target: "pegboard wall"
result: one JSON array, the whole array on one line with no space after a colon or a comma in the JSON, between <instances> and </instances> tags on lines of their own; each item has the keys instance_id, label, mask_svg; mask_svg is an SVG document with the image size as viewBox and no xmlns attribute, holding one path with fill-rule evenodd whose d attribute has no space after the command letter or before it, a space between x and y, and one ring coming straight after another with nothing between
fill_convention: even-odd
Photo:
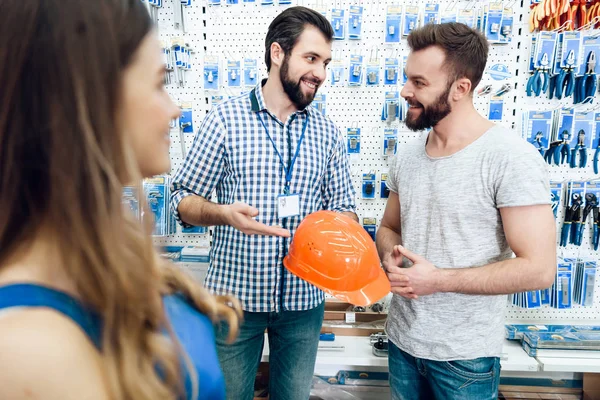
<instances>
[{"instance_id":1,"label":"pegboard wall","mask_svg":"<svg viewBox=\"0 0 600 400\"><path fill-rule=\"evenodd\" d=\"M264 41L269 24L286 6L299 5L326 10L329 20L332 8L345 9L347 14L350 6L363 6L362 36L360 40L337 40L333 42L333 59L343 61L347 78L350 55L362 55L366 62L373 58L379 58L382 70L384 58L398 58L401 72L403 67L403 58L409 54L405 38L398 43L384 43L387 5L418 6L422 14L424 4L413 1L358 0L352 1L319 0L313 1L294 0L291 5L262 5L260 0L253 2L222 0L220 5L209 5L214 1L192 0L190 6L184 7L185 31L175 28L178 0L163 0L163 6L155 10L159 35L167 47L174 38L181 38L192 50L192 69L186 72L185 85L172 83L166 86L174 101L193 104L193 132L184 134L185 147L181 145L179 129L174 127L171 132L172 174L181 166L184 150L190 150L194 136L206 114L218 98L226 99L249 91L249 87L229 88L226 81L228 60L240 61L243 69L244 59L258 59L259 79L267 76L264 61ZM367 86L364 81L361 86L331 85L329 77L318 92L326 95L326 113L344 133L351 127L361 128L360 155L351 155L352 174L357 196L357 210L360 219L367 217L380 220L386 204L380 193L381 173L387 173L390 159L383 155L383 133L385 128L397 128L399 147L421 135L410 131L399 121L388 123L380 119L386 91L401 91L401 76L398 85L383 85ZM507 44L491 45L487 68L502 64L509 73L505 80L496 80L487 71L479 87L492 84L492 94L507 82L512 89L501 97L504 103L501 123L519 135L523 133L522 114L529 110L550 110L560 107L559 101L525 96L525 88L529 77L528 68L531 35L527 28L529 1L504 1L503 7L513 10L514 23L511 41ZM585 308L575 305L569 310L558 310L545 306L538 309L523 309L508 304L506 311L507 322L526 323L600 323L600 279L597 279L594 306ZM206 245L210 243L210 234L198 235L182 234L178 226L178 234L156 239L156 245ZM589 180L593 176L590 161L588 169L582 170L549 165L552 181L578 180ZM210 57L218 57L220 65L219 90L206 90L204 86L204 60ZM439 2L441 12L468 9L481 10L489 1L463 1L449 0ZM591 250L590 238L586 237L581 247L570 246L558 252L565 257L589 257L597 260L599 254ZM375 199L361 199L362 173L375 172L377 179ZM476 109L488 117L490 94L474 97ZM559 230L564 208L562 204L556 225Z\"/></svg>"}]
</instances>

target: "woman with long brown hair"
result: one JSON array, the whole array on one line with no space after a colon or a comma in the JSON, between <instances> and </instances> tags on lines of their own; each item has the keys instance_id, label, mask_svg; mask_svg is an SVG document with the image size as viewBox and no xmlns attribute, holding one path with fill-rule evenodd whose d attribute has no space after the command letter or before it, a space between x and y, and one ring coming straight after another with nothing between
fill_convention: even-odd
<instances>
[{"instance_id":1,"label":"woman with long brown hair","mask_svg":"<svg viewBox=\"0 0 600 400\"><path fill-rule=\"evenodd\" d=\"M169 171L169 122L180 113L163 87L164 68L159 43L144 5L140 0L0 0L0 399L190 399L223 397L223 381L215 352L213 324L225 320L235 335L239 310L235 299L215 297L158 257L149 234L150 224L142 225L122 207L121 193L124 185L139 182L141 178Z\"/></svg>"}]
</instances>

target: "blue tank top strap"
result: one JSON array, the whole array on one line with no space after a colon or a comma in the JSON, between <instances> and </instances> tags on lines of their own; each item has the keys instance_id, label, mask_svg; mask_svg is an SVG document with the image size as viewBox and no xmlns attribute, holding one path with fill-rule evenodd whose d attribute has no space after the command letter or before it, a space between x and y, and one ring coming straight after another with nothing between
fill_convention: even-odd
<instances>
[{"instance_id":1,"label":"blue tank top strap","mask_svg":"<svg viewBox=\"0 0 600 400\"><path fill-rule=\"evenodd\" d=\"M35 284L13 284L0 287L0 310L9 308L28 307L45 307L53 309L71 319L83 330L99 351L101 351L102 322L98 315L88 309L79 301L66 293Z\"/></svg>"}]
</instances>

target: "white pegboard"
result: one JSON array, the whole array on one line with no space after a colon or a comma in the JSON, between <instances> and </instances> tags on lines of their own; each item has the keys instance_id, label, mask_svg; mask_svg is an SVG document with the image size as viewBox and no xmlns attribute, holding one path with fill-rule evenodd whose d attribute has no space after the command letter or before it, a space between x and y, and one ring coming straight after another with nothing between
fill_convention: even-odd
<instances>
[{"instance_id":1,"label":"white pegboard","mask_svg":"<svg viewBox=\"0 0 600 400\"><path fill-rule=\"evenodd\" d=\"M173 24L173 3L179 0L164 0L165 5L159 12L159 33L162 39L167 41L172 37L182 36L195 51L193 69L187 73L186 87L168 86L168 90L176 101L194 103L194 131L198 129L211 104L212 95L230 97L246 92L248 88L229 90L223 80L219 91L205 91L203 87L203 60L205 56L218 56L221 64L221 76L227 76L226 59L257 59L261 78L267 77L264 62L265 38L269 23L287 6L261 6L260 1L227 5L225 0L221 6L209 6L206 1L196 0L185 11L187 33L175 30ZM401 123L389 125L379 120L386 90L401 90L400 84L395 87L387 85L354 87L331 86L327 80L319 91L327 96L326 106L328 115L345 134L348 127L361 127L361 157L351 157L353 181L357 194L357 210L360 217L376 217L379 223L387 200L380 198L380 176L387 172L389 160L382 155L382 137L384 127L397 127L399 134L397 145L401 146L420 135L410 131ZM486 72L480 85L492 84L495 90L508 81L514 89L504 96L503 125L521 134L522 113L530 109L554 109L558 103L546 100L527 98L525 94L530 37L527 27L529 9L527 1L505 1L505 5L513 8L515 22L512 41L506 45L492 45L487 65L505 64L513 76L506 81L494 81ZM345 40L333 42L333 58L341 58L346 66L351 54L362 54L367 60L375 47L381 60L392 55L399 58L402 68L402 57L408 55L406 39L396 44L384 44L385 9L390 4L419 4L413 1L399 2L372 0L346 2L323 0L295 1L293 5L327 6L329 19L332 7L348 9L352 5L364 6L362 39L358 41ZM594 307L584 308L576 306L568 311L548 308L529 310L507 305L506 316L508 322L571 323L598 323L600 319L600 279L598 279ZM157 244L189 245L204 244L210 240L209 235L192 236L179 233L171 237L156 239ZM552 166L550 170L552 180L580 180L591 175L591 169L584 171ZM371 171L377 173L376 199L360 199L362 174ZM173 173L181 164L182 160L178 129L171 131L171 152ZM564 252L565 256L583 256L598 259L598 253L590 251L589 237L579 250L568 248ZM476 108L487 117L490 95L474 97ZM447 1L440 2L442 9L474 7L472 1ZM191 148L194 134L186 134L186 150ZM475 2L475 7L483 7L488 1Z\"/></svg>"}]
</instances>

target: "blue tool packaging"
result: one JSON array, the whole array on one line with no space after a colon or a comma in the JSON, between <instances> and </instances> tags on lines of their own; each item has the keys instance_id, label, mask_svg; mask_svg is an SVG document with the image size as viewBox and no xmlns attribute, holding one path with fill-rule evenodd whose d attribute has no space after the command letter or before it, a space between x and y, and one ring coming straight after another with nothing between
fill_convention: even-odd
<instances>
[{"instance_id":1,"label":"blue tool packaging","mask_svg":"<svg viewBox=\"0 0 600 400\"><path fill-rule=\"evenodd\" d=\"M228 87L240 87L242 78L241 75L241 62L234 60L228 60L227 64L228 68Z\"/></svg>"},{"instance_id":2,"label":"blue tool packaging","mask_svg":"<svg viewBox=\"0 0 600 400\"><path fill-rule=\"evenodd\" d=\"M363 227L375 242L376 238L376 218L366 217L367 218L363 218Z\"/></svg>"},{"instance_id":3,"label":"blue tool packaging","mask_svg":"<svg viewBox=\"0 0 600 400\"><path fill-rule=\"evenodd\" d=\"M597 33L587 33L582 36L582 41L581 54L579 66L577 72L577 76L583 76L586 72L588 65L587 66L588 57L590 53L595 53L596 57L600 57L600 35ZM599 62L597 62L594 69L594 73L598 73L600 71Z\"/></svg>"},{"instance_id":4,"label":"blue tool packaging","mask_svg":"<svg viewBox=\"0 0 600 400\"><path fill-rule=\"evenodd\" d=\"M559 309L566 309L571 308L572 304L573 273L573 267L572 263L564 262L558 263L557 273L551 294L551 307Z\"/></svg>"},{"instance_id":5,"label":"blue tool packaging","mask_svg":"<svg viewBox=\"0 0 600 400\"><path fill-rule=\"evenodd\" d=\"M555 59L556 49L556 40L557 34L553 32L540 32L535 40L532 39L532 48L530 66L530 71L533 75L529 79L526 88L527 96L539 96L547 91L550 86L550 81L549 72L551 68L551 62Z\"/></svg>"},{"instance_id":6,"label":"blue tool packaging","mask_svg":"<svg viewBox=\"0 0 600 400\"><path fill-rule=\"evenodd\" d=\"M143 187L147 200L148 205L154 216L154 225L153 236L167 236L175 233L176 229L176 224L175 219L171 212L169 205L170 192L169 187L170 176L158 176L143 180Z\"/></svg>"},{"instance_id":7,"label":"blue tool packaging","mask_svg":"<svg viewBox=\"0 0 600 400\"><path fill-rule=\"evenodd\" d=\"M347 128L347 148L349 154L360 154L360 144L361 128Z\"/></svg>"},{"instance_id":8,"label":"blue tool packaging","mask_svg":"<svg viewBox=\"0 0 600 400\"><path fill-rule=\"evenodd\" d=\"M374 199L375 197L376 181L376 177L374 173L364 173L362 180L362 198L367 199Z\"/></svg>"},{"instance_id":9,"label":"blue tool packaging","mask_svg":"<svg viewBox=\"0 0 600 400\"><path fill-rule=\"evenodd\" d=\"M331 24L333 28L334 32L333 38L336 40L345 40L345 9L332 9L332 13Z\"/></svg>"},{"instance_id":10,"label":"blue tool packaging","mask_svg":"<svg viewBox=\"0 0 600 400\"><path fill-rule=\"evenodd\" d=\"M575 63L581 51L581 32L560 32L557 37L556 54L552 72L555 76L561 73L561 69L568 68L575 68L578 64L572 64L569 59L569 54L574 54L575 58Z\"/></svg>"},{"instance_id":11,"label":"blue tool packaging","mask_svg":"<svg viewBox=\"0 0 600 400\"><path fill-rule=\"evenodd\" d=\"M349 70L348 81L349 86L361 86L362 82L363 70L362 72L363 64L363 55L351 55L350 60Z\"/></svg>"},{"instance_id":12,"label":"blue tool packaging","mask_svg":"<svg viewBox=\"0 0 600 400\"><path fill-rule=\"evenodd\" d=\"M329 66L330 72L330 84L333 86L343 86L345 83L345 79L344 75L345 69L343 61L339 59L333 59Z\"/></svg>"},{"instance_id":13,"label":"blue tool packaging","mask_svg":"<svg viewBox=\"0 0 600 400\"><path fill-rule=\"evenodd\" d=\"M396 154L397 150L397 138L398 134L396 128L386 128L384 132L383 145L383 156L392 156Z\"/></svg>"},{"instance_id":14,"label":"blue tool packaging","mask_svg":"<svg viewBox=\"0 0 600 400\"><path fill-rule=\"evenodd\" d=\"M589 261L584 264L584 268L582 272L583 276L581 282L581 292L580 297L577 302L584 307L592 307L594 301L597 271L597 261Z\"/></svg>"},{"instance_id":15,"label":"blue tool packaging","mask_svg":"<svg viewBox=\"0 0 600 400\"><path fill-rule=\"evenodd\" d=\"M525 118L524 124L527 128L526 132L526 140L534 145L543 156L549 147L550 141L550 136L553 118L553 111L530 111L523 114Z\"/></svg>"},{"instance_id":16,"label":"blue tool packaging","mask_svg":"<svg viewBox=\"0 0 600 400\"><path fill-rule=\"evenodd\" d=\"M506 44L512 42L512 35L514 27L514 16L512 8L505 8L502 19L500 31L500 37L499 44Z\"/></svg>"},{"instance_id":17,"label":"blue tool packaging","mask_svg":"<svg viewBox=\"0 0 600 400\"><path fill-rule=\"evenodd\" d=\"M258 76L257 67L257 59L250 59L246 58L248 59L244 59L244 86L249 87L254 87L257 83L257 74Z\"/></svg>"},{"instance_id":18,"label":"blue tool packaging","mask_svg":"<svg viewBox=\"0 0 600 400\"><path fill-rule=\"evenodd\" d=\"M438 23L440 18L439 11L439 4L437 3L429 3L425 5L425 9L423 21L425 25L426 24L431 23L436 24Z\"/></svg>"},{"instance_id":19,"label":"blue tool packaging","mask_svg":"<svg viewBox=\"0 0 600 400\"><path fill-rule=\"evenodd\" d=\"M385 39L385 43L399 43L401 38L401 29L400 31L402 12L402 6L396 5L388 5L387 8L386 20Z\"/></svg>"},{"instance_id":20,"label":"blue tool packaging","mask_svg":"<svg viewBox=\"0 0 600 400\"><path fill-rule=\"evenodd\" d=\"M592 131L594 123L594 114L590 112L575 112L574 121L573 132L570 145L571 149L571 155L570 164L571 168L587 168L588 149L591 149L592 143Z\"/></svg>"},{"instance_id":21,"label":"blue tool packaging","mask_svg":"<svg viewBox=\"0 0 600 400\"><path fill-rule=\"evenodd\" d=\"M489 108L488 119L492 121L501 121L502 119L504 101L501 96L493 96L490 100L489 104Z\"/></svg>"},{"instance_id":22,"label":"blue tool packaging","mask_svg":"<svg viewBox=\"0 0 600 400\"><path fill-rule=\"evenodd\" d=\"M388 174L384 173L381 174L380 191L380 197L383 198L388 198L389 196L389 189L387 185L387 182Z\"/></svg>"},{"instance_id":23,"label":"blue tool packaging","mask_svg":"<svg viewBox=\"0 0 600 400\"><path fill-rule=\"evenodd\" d=\"M419 6L415 6L407 5L405 11L403 26L403 30L402 33L405 38L418 26L419 18Z\"/></svg>"},{"instance_id":24,"label":"blue tool packaging","mask_svg":"<svg viewBox=\"0 0 600 400\"><path fill-rule=\"evenodd\" d=\"M402 118L403 113L402 106L400 102L400 97L398 91L390 91L386 92L385 99L382 109L381 120L390 123Z\"/></svg>"},{"instance_id":25,"label":"blue tool packaging","mask_svg":"<svg viewBox=\"0 0 600 400\"><path fill-rule=\"evenodd\" d=\"M561 32L558 37L558 49L553 71L556 76L553 77L553 81L549 86L554 89L554 96L559 100L563 98L572 96L575 90L575 70L578 65L577 59L580 53L581 47L581 36L580 32ZM550 94L552 97L552 89Z\"/></svg>"},{"instance_id":26,"label":"blue tool packaging","mask_svg":"<svg viewBox=\"0 0 600 400\"><path fill-rule=\"evenodd\" d=\"M582 37L582 44L581 61L577 72L576 85L574 96L574 104L585 103L591 103L597 97L598 79L597 75L598 65L598 57L600 57L600 36L597 34L584 34Z\"/></svg>"},{"instance_id":27,"label":"blue tool packaging","mask_svg":"<svg viewBox=\"0 0 600 400\"><path fill-rule=\"evenodd\" d=\"M485 34L487 38L490 43L499 43L501 40L501 32L503 16L503 5L500 1L500 3L491 3L485 16Z\"/></svg>"},{"instance_id":28,"label":"blue tool packaging","mask_svg":"<svg viewBox=\"0 0 600 400\"><path fill-rule=\"evenodd\" d=\"M378 58L370 58L367 64L367 82L366 82L368 86L374 86L379 85L380 81L380 62Z\"/></svg>"},{"instance_id":29,"label":"blue tool packaging","mask_svg":"<svg viewBox=\"0 0 600 400\"><path fill-rule=\"evenodd\" d=\"M317 93L314 98L312 103L311 103L313 107L314 107L324 115L326 115L326 94L321 93Z\"/></svg>"},{"instance_id":30,"label":"blue tool packaging","mask_svg":"<svg viewBox=\"0 0 600 400\"><path fill-rule=\"evenodd\" d=\"M570 244L578 244L578 232L580 231L581 219L581 214L584 206L585 192L585 182L569 182L567 186L567 193L564 219L560 235L560 247L566 247Z\"/></svg>"},{"instance_id":31,"label":"blue tool packaging","mask_svg":"<svg viewBox=\"0 0 600 400\"><path fill-rule=\"evenodd\" d=\"M597 266L596 260L588 260L578 259L574 264L574 303L583 306L592 306L593 304L595 280L596 276Z\"/></svg>"},{"instance_id":32,"label":"blue tool packaging","mask_svg":"<svg viewBox=\"0 0 600 400\"><path fill-rule=\"evenodd\" d=\"M396 58L385 58L385 63L384 84L389 85L396 85L398 82L399 64L399 60Z\"/></svg>"},{"instance_id":33,"label":"blue tool packaging","mask_svg":"<svg viewBox=\"0 0 600 400\"><path fill-rule=\"evenodd\" d=\"M220 87L219 61L218 57L212 56L206 56L204 64L204 89L209 90L218 91Z\"/></svg>"},{"instance_id":34,"label":"blue tool packaging","mask_svg":"<svg viewBox=\"0 0 600 400\"><path fill-rule=\"evenodd\" d=\"M350 6L349 12L348 29L348 38L352 40L360 40L362 36L363 12L363 7L359 6Z\"/></svg>"},{"instance_id":35,"label":"blue tool packaging","mask_svg":"<svg viewBox=\"0 0 600 400\"><path fill-rule=\"evenodd\" d=\"M531 39L530 50L528 67L528 71L529 73L533 73L536 65L536 61L537 41L537 36L532 36Z\"/></svg>"},{"instance_id":36,"label":"blue tool packaging","mask_svg":"<svg viewBox=\"0 0 600 400\"><path fill-rule=\"evenodd\" d=\"M591 229L591 248L597 251L600 240L600 181L586 181L585 205L583 210L581 223L579 226L575 244L580 247L584 237L589 237L586 231L586 225L589 218Z\"/></svg>"},{"instance_id":37,"label":"blue tool packaging","mask_svg":"<svg viewBox=\"0 0 600 400\"><path fill-rule=\"evenodd\" d=\"M553 133L549 149L544 153L544 157L548 164L563 165L563 164L570 165L571 159L571 151L570 142L573 136L573 130L575 114L574 110L571 108L563 108L563 109L555 111L556 117L558 121L557 128Z\"/></svg>"},{"instance_id":38,"label":"blue tool packaging","mask_svg":"<svg viewBox=\"0 0 600 400\"><path fill-rule=\"evenodd\" d=\"M181 112L179 119L181 129L185 133L194 133L193 120L193 110L190 104L186 104L186 107L182 107Z\"/></svg>"}]
</instances>

